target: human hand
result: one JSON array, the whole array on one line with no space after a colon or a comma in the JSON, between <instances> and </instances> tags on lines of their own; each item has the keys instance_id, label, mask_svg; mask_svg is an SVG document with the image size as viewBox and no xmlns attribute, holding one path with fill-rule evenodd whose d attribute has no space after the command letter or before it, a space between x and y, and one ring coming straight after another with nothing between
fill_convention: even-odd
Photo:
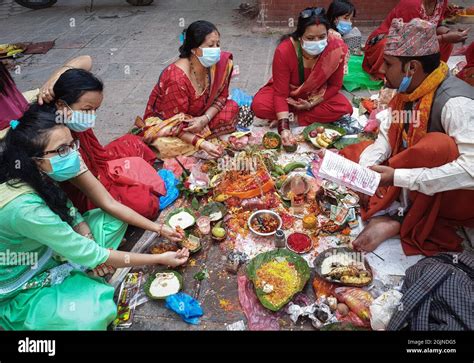
<instances>
[{"instance_id":1,"label":"human hand","mask_svg":"<svg viewBox=\"0 0 474 363\"><path fill-rule=\"evenodd\" d=\"M160 259L160 264L166 265L171 267L175 267L179 266L183 264L188 260L189 256L189 250L185 248L184 248L175 252L173 251L164 252L164 253L157 255Z\"/></svg>"},{"instance_id":2,"label":"human hand","mask_svg":"<svg viewBox=\"0 0 474 363\"><path fill-rule=\"evenodd\" d=\"M284 130L281 132L282 144L285 146L291 146L296 145L297 142L295 137L292 133L291 130Z\"/></svg>"},{"instance_id":3,"label":"human hand","mask_svg":"<svg viewBox=\"0 0 474 363\"><path fill-rule=\"evenodd\" d=\"M184 231L178 231L166 225L162 225L160 231L161 236L162 236L174 242L178 242L183 240L185 236L184 235Z\"/></svg>"},{"instance_id":4,"label":"human hand","mask_svg":"<svg viewBox=\"0 0 474 363\"><path fill-rule=\"evenodd\" d=\"M292 97L288 98L287 99L288 104L300 111L308 110L312 108L312 104L308 101L300 98L298 100L294 100Z\"/></svg>"},{"instance_id":5,"label":"human hand","mask_svg":"<svg viewBox=\"0 0 474 363\"><path fill-rule=\"evenodd\" d=\"M387 166L377 165L375 165L370 167L370 169L377 172L381 174L381 179L379 185L379 187L388 186L393 186L394 184L394 177L395 169Z\"/></svg>"},{"instance_id":6,"label":"human hand","mask_svg":"<svg viewBox=\"0 0 474 363\"><path fill-rule=\"evenodd\" d=\"M458 43L466 41L468 37L468 35L470 28L469 28L462 31L451 31L442 35L442 40L443 42L452 43Z\"/></svg>"},{"instance_id":7,"label":"human hand","mask_svg":"<svg viewBox=\"0 0 474 363\"><path fill-rule=\"evenodd\" d=\"M199 116L201 117L196 117L187 121L189 125L188 127L184 128L184 131L189 132L194 134L198 134L200 132L207 126L208 122L208 118L205 116Z\"/></svg>"}]
</instances>

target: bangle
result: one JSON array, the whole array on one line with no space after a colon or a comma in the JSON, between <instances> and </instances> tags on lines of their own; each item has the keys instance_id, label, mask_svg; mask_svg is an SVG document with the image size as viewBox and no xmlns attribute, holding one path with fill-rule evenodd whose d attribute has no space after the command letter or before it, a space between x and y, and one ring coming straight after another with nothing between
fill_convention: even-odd
<instances>
[{"instance_id":1,"label":"bangle","mask_svg":"<svg viewBox=\"0 0 474 363\"><path fill-rule=\"evenodd\" d=\"M209 123L211 121L211 117L206 113L203 115L206 116L208 120Z\"/></svg>"},{"instance_id":2,"label":"bangle","mask_svg":"<svg viewBox=\"0 0 474 363\"><path fill-rule=\"evenodd\" d=\"M157 237L160 237L161 235L162 230L163 226L163 224L161 223L157 225L159 226L157 231L156 234L157 232Z\"/></svg>"},{"instance_id":3,"label":"bangle","mask_svg":"<svg viewBox=\"0 0 474 363\"><path fill-rule=\"evenodd\" d=\"M285 118L278 120L278 133L281 134L283 130L288 130L290 129L289 124L289 120L288 118Z\"/></svg>"},{"instance_id":4,"label":"bangle","mask_svg":"<svg viewBox=\"0 0 474 363\"><path fill-rule=\"evenodd\" d=\"M193 146L196 146L198 141L199 141L199 137L196 135L195 135L192 140L191 143Z\"/></svg>"},{"instance_id":5,"label":"bangle","mask_svg":"<svg viewBox=\"0 0 474 363\"><path fill-rule=\"evenodd\" d=\"M199 149L200 145L206 140L204 138L200 138L197 142L195 146L195 147Z\"/></svg>"}]
</instances>

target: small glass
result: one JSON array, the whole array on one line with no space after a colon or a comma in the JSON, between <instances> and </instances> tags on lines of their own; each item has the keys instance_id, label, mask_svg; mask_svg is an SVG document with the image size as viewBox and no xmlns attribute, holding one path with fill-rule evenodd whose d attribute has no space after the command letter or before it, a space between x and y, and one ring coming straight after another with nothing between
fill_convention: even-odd
<instances>
[{"instance_id":1,"label":"small glass","mask_svg":"<svg viewBox=\"0 0 474 363\"><path fill-rule=\"evenodd\" d=\"M208 235L210 233L211 229L211 221L209 217L207 216L202 216L198 218L196 222L200 232L204 235Z\"/></svg>"}]
</instances>

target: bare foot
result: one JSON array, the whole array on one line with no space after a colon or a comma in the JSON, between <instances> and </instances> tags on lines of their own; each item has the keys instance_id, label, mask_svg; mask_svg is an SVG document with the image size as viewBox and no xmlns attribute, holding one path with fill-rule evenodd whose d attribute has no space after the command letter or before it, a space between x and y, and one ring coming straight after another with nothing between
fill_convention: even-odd
<instances>
[{"instance_id":1,"label":"bare foot","mask_svg":"<svg viewBox=\"0 0 474 363\"><path fill-rule=\"evenodd\" d=\"M380 244L390 238L395 236L399 233L401 225L398 221L394 220L387 216L381 216L372 218L368 224L364 229L360 235L353 241L353 245L354 249L359 250L370 252L375 250Z\"/></svg>"}]
</instances>

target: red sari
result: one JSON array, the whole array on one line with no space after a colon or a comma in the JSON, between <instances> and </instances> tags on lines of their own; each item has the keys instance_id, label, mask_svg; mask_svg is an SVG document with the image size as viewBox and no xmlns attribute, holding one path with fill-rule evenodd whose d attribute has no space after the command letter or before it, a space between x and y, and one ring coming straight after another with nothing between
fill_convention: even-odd
<instances>
[{"instance_id":1,"label":"red sari","mask_svg":"<svg viewBox=\"0 0 474 363\"><path fill-rule=\"evenodd\" d=\"M384 62L383 58L386 41L386 37L380 40L375 44L371 45L371 41L378 36L387 36L393 19L398 18L402 18L404 22L408 22L415 18L419 18L430 22L438 26L440 26L445 17L448 6L448 0L438 0L435 10L432 16L427 15L422 4L423 0L401 0L397 6L390 12L384 21L368 38L365 48L365 55L363 63L363 69L371 75L379 79L384 79L384 75L380 73L380 69ZM453 50L453 44L443 42L440 43L441 57L442 61L447 62Z\"/></svg>"},{"instance_id":2,"label":"red sari","mask_svg":"<svg viewBox=\"0 0 474 363\"><path fill-rule=\"evenodd\" d=\"M312 69L304 68L304 83L300 81L298 57L294 42L289 38L279 44L275 51L273 62L273 77L266 85L257 92L252 103L252 109L258 118L270 120L277 120L276 114L282 112L293 112L297 117L299 126L306 126L315 122L327 123L336 121L343 116L353 112L352 105L340 91L343 83L345 60L348 49L343 40L330 35L328 39L328 45L315 64ZM298 111L289 106L287 101L289 97L296 99L300 98L320 102L310 110L304 111Z\"/></svg>"},{"instance_id":3,"label":"red sari","mask_svg":"<svg viewBox=\"0 0 474 363\"><path fill-rule=\"evenodd\" d=\"M130 183L126 182L121 182L111 177L108 168L108 161L129 157L141 157L152 166L156 158L154 152L143 143L140 138L134 135L125 135L113 141L104 147L100 143L96 137L92 129L82 132L77 132L71 131L73 137L80 140L80 150L81 156L90 171L104 186L109 191L113 198L134 210L145 217L153 220L157 218L159 210L159 199L150 186L137 182ZM73 185L67 182L62 185L68 196L81 213L96 207L82 192Z\"/></svg>"},{"instance_id":4,"label":"red sari","mask_svg":"<svg viewBox=\"0 0 474 363\"><path fill-rule=\"evenodd\" d=\"M457 75L457 77L463 80L468 83L472 86L474 86L474 41L467 49L465 53L466 57L467 64L466 65Z\"/></svg>"},{"instance_id":5,"label":"red sari","mask_svg":"<svg viewBox=\"0 0 474 363\"><path fill-rule=\"evenodd\" d=\"M196 117L202 116L210 106L217 108L219 111L209 124L210 129L213 137L232 132L236 130L237 117L239 110L237 103L232 100L228 100L230 79L233 69L232 54L227 52L222 52L220 60L218 63L210 68L210 86L199 96L189 78L184 71L174 64L169 65L161 74L157 83L151 93L146 108L144 116L144 120L150 117L158 117L163 120L168 119L180 113Z\"/></svg>"},{"instance_id":6,"label":"red sari","mask_svg":"<svg viewBox=\"0 0 474 363\"><path fill-rule=\"evenodd\" d=\"M26 110L28 109L29 105L27 101L23 96L21 92L19 91L5 66L0 61L0 131L8 127L11 120L17 119L21 118Z\"/></svg>"}]
</instances>

